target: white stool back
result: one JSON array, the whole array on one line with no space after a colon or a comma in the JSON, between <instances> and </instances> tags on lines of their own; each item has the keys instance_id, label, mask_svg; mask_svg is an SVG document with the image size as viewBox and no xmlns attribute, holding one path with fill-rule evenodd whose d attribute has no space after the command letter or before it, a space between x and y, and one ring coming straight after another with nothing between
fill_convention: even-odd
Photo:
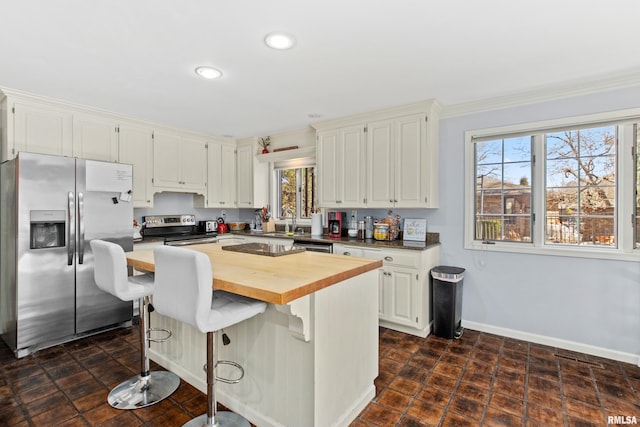
<instances>
[{"instance_id":1,"label":"white stool back","mask_svg":"<svg viewBox=\"0 0 640 427\"><path fill-rule=\"evenodd\" d=\"M160 246L154 249L155 277L154 308L161 314L188 324L205 333L219 330L240 322L265 311L266 303L226 292L222 291L212 291L213 279L212 267L209 258L206 254L189 249L167 246Z\"/></svg>"},{"instance_id":2,"label":"white stool back","mask_svg":"<svg viewBox=\"0 0 640 427\"><path fill-rule=\"evenodd\" d=\"M153 277L148 275L133 276L128 277L126 258L122 247L114 243L96 239L89 242L91 246L95 261L94 270L94 278L97 285L100 289L113 295L124 301L132 301L153 294Z\"/></svg>"}]
</instances>

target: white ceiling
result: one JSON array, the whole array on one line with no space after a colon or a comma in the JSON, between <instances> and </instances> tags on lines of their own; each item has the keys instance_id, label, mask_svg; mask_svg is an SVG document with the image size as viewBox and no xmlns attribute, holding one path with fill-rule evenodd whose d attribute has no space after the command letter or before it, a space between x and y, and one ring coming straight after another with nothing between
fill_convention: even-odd
<instances>
[{"instance_id":1,"label":"white ceiling","mask_svg":"<svg viewBox=\"0 0 640 427\"><path fill-rule=\"evenodd\" d=\"M132 117L216 135L260 136L302 128L313 122L437 97L445 106L568 84L572 85L639 73L640 0L480 0L229 0L120 0L98 1L76 0L0 0L0 86L112 111ZM263 44L265 34L278 29L294 34L298 44L290 51L273 51ZM225 76L215 81L203 80L193 72L198 65L212 65L222 70ZM322 118L309 118L309 114L321 114Z\"/></svg>"}]
</instances>

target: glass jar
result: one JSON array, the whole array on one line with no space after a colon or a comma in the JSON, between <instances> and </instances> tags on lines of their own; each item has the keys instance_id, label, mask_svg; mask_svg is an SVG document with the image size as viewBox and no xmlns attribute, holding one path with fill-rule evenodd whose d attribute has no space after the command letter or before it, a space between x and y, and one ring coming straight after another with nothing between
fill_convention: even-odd
<instances>
[{"instance_id":1,"label":"glass jar","mask_svg":"<svg viewBox=\"0 0 640 427\"><path fill-rule=\"evenodd\" d=\"M389 236L389 224L378 223L374 223L373 226L373 236L375 240L388 240Z\"/></svg>"}]
</instances>

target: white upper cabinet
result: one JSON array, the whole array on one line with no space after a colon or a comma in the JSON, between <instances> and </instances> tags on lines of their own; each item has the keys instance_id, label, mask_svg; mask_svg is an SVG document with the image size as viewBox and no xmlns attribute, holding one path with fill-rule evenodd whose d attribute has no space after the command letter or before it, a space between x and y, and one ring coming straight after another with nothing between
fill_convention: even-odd
<instances>
[{"instance_id":1,"label":"white upper cabinet","mask_svg":"<svg viewBox=\"0 0 640 427\"><path fill-rule=\"evenodd\" d=\"M317 132L317 154L316 158L319 196L318 203L320 207L364 207L366 202L365 197L365 165L364 161L365 145L365 124L356 124L358 125L341 128L334 130Z\"/></svg>"},{"instance_id":2,"label":"white upper cabinet","mask_svg":"<svg viewBox=\"0 0 640 427\"><path fill-rule=\"evenodd\" d=\"M152 186L153 172L153 128L124 123L119 125L119 162L133 165L133 201L134 207L153 207L153 190Z\"/></svg>"},{"instance_id":3,"label":"white upper cabinet","mask_svg":"<svg viewBox=\"0 0 640 427\"><path fill-rule=\"evenodd\" d=\"M236 160L237 206L240 208L250 208L254 206L253 179L253 165L254 159L253 150L251 145L238 145L236 151Z\"/></svg>"},{"instance_id":4,"label":"white upper cabinet","mask_svg":"<svg viewBox=\"0 0 640 427\"><path fill-rule=\"evenodd\" d=\"M368 207L427 207L428 198L423 187L422 173L429 173L422 168L424 160L426 116L421 113L409 116L369 123L368 128L367 153L368 163Z\"/></svg>"},{"instance_id":5,"label":"white upper cabinet","mask_svg":"<svg viewBox=\"0 0 640 427\"><path fill-rule=\"evenodd\" d=\"M118 159L118 121L114 119L96 114L82 113L73 113L73 156L79 158L99 161L116 162Z\"/></svg>"},{"instance_id":6,"label":"white upper cabinet","mask_svg":"<svg viewBox=\"0 0 640 427\"><path fill-rule=\"evenodd\" d=\"M323 207L412 208L438 208L438 126L440 107L435 99L414 104L313 124L317 131L317 150L319 197L319 205Z\"/></svg>"},{"instance_id":7,"label":"white upper cabinet","mask_svg":"<svg viewBox=\"0 0 640 427\"><path fill-rule=\"evenodd\" d=\"M237 208L260 208L269 204L269 163L260 161L256 154L258 150L257 138L248 138L237 141L236 166L237 198Z\"/></svg>"},{"instance_id":8,"label":"white upper cabinet","mask_svg":"<svg viewBox=\"0 0 640 427\"><path fill-rule=\"evenodd\" d=\"M332 130L330 131L318 132L317 137L316 170L316 174L318 182L318 207L340 207L340 196L338 186L339 153L338 130Z\"/></svg>"},{"instance_id":9,"label":"white upper cabinet","mask_svg":"<svg viewBox=\"0 0 640 427\"><path fill-rule=\"evenodd\" d=\"M208 184L206 202L206 207L222 207L231 208L236 207L237 202L236 195L236 152L235 145L229 143L217 141L209 141L207 151L207 180Z\"/></svg>"},{"instance_id":10,"label":"white upper cabinet","mask_svg":"<svg viewBox=\"0 0 640 427\"><path fill-rule=\"evenodd\" d=\"M205 141L192 136L175 132L161 130L154 131L153 151L153 185L157 188L163 188L168 190L205 193L207 176L207 153Z\"/></svg>"},{"instance_id":11,"label":"white upper cabinet","mask_svg":"<svg viewBox=\"0 0 640 427\"><path fill-rule=\"evenodd\" d=\"M3 102L3 115L2 122L6 125L3 134L3 160L14 158L19 151L65 156L71 156L73 147L72 132L72 112L66 109L24 100L16 100L6 97Z\"/></svg>"},{"instance_id":12,"label":"white upper cabinet","mask_svg":"<svg viewBox=\"0 0 640 427\"><path fill-rule=\"evenodd\" d=\"M394 173L395 165L393 160L394 154L394 123L390 120L385 120L381 121L368 123L367 134L367 207L387 207L393 204L393 198L395 194Z\"/></svg>"}]
</instances>

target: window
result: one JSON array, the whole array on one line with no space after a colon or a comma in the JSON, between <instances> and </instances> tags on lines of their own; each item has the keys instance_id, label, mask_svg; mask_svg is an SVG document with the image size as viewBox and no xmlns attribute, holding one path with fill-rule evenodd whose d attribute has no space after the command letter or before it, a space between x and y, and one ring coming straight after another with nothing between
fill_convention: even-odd
<instances>
[{"instance_id":1,"label":"window","mask_svg":"<svg viewBox=\"0 0 640 427\"><path fill-rule=\"evenodd\" d=\"M611 258L637 257L640 253L633 250L640 248L640 132L640 109L626 111L467 132L465 156L468 186L466 192L465 248L542 253ZM632 152L633 156L621 155Z\"/></svg>"},{"instance_id":2,"label":"window","mask_svg":"<svg viewBox=\"0 0 640 427\"><path fill-rule=\"evenodd\" d=\"M275 215L283 219L288 218L290 214L284 214L289 209L293 212L297 219L310 219L313 212L315 212L315 189L314 166L307 167L287 168L276 169L275 173L277 186L277 195L276 211Z\"/></svg>"},{"instance_id":3,"label":"window","mask_svg":"<svg viewBox=\"0 0 640 427\"><path fill-rule=\"evenodd\" d=\"M531 137L520 137L494 140L475 143L475 176L476 180L475 203L475 233L476 239L486 241L509 241L526 242L531 241L531 186L532 166Z\"/></svg>"},{"instance_id":4,"label":"window","mask_svg":"<svg viewBox=\"0 0 640 427\"><path fill-rule=\"evenodd\" d=\"M545 220L546 224L545 242L562 244L616 246L616 167L617 125L592 128L571 130L545 134L546 187L545 192L546 207Z\"/></svg>"}]
</instances>

